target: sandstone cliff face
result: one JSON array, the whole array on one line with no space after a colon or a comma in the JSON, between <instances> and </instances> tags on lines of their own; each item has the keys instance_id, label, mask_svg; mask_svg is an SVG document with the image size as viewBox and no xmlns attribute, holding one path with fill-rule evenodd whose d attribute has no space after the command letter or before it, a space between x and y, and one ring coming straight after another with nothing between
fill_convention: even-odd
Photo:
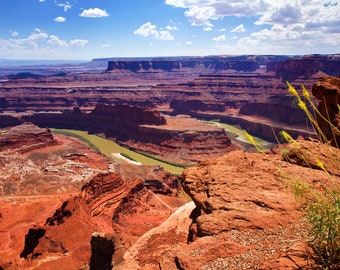
<instances>
[{"instance_id":1,"label":"sandstone cliff face","mask_svg":"<svg viewBox=\"0 0 340 270\"><path fill-rule=\"evenodd\" d=\"M147 124L158 126L166 124L166 120L158 111L148 108L144 108L135 106L119 105L113 106L100 104L87 116L88 122L90 124L88 128L90 132L94 132L99 133L103 130L107 137L115 137L121 140L128 140L128 138L134 137L138 136L138 129L140 125Z\"/></svg>"},{"instance_id":2,"label":"sandstone cliff face","mask_svg":"<svg viewBox=\"0 0 340 270\"><path fill-rule=\"evenodd\" d=\"M318 115L317 117L317 121L319 125L326 140L330 140L332 145L339 148L340 146L340 82L340 78L332 77L324 77L320 78L319 82L314 85L312 90L313 94L320 102L318 108L322 116Z\"/></svg>"},{"instance_id":3,"label":"sandstone cliff face","mask_svg":"<svg viewBox=\"0 0 340 270\"><path fill-rule=\"evenodd\" d=\"M114 106L103 104L99 104L89 113L82 113L79 108L75 108L70 113L70 111L63 113L39 113L24 117L25 121L32 122L43 127L67 128L74 129L87 130L92 133L103 133L108 137L118 137L123 138L126 140L131 137L134 137L138 131L139 126L143 124L164 125L166 122L165 118L160 115L158 111L148 108L144 108L136 106L124 105L118 105Z\"/></svg>"},{"instance_id":4,"label":"sandstone cliff face","mask_svg":"<svg viewBox=\"0 0 340 270\"><path fill-rule=\"evenodd\" d=\"M250 103L242 106L239 112L240 115L245 115L265 117L272 120L276 122L280 122L291 125L300 125L303 123L307 123L307 117L303 111L299 108L293 107L292 104L287 105L283 104L265 103Z\"/></svg>"},{"instance_id":5,"label":"sandstone cliff face","mask_svg":"<svg viewBox=\"0 0 340 270\"><path fill-rule=\"evenodd\" d=\"M165 72L174 72L182 70L189 69L193 72L203 71L204 72L220 72L226 70L232 70L248 72L252 72L260 68L260 65L256 58L256 57L247 56L241 57L236 58L228 57L199 57L195 58L173 59L163 59L141 60L123 60L109 61L107 71L111 72L113 71L126 70L134 72L148 72L152 71Z\"/></svg>"},{"instance_id":6,"label":"sandstone cliff face","mask_svg":"<svg viewBox=\"0 0 340 270\"><path fill-rule=\"evenodd\" d=\"M191 114L192 112L199 111L205 111L224 112L225 110L226 105L224 101L215 99L211 96L209 95L199 94L195 96L184 95L180 95L174 98L170 103L170 109L172 109L172 114L176 115L179 114Z\"/></svg>"},{"instance_id":7,"label":"sandstone cliff face","mask_svg":"<svg viewBox=\"0 0 340 270\"><path fill-rule=\"evenodd\" d=\"M166 117L167 121L167 125L161 127L146 125L141 125L139 129L139 138L138 140L123 142L128 146L135 149L139 149L145 152L174 162L178 164L183 164L185 165L195 163L200 160L206 158L219 156L227 152L234 150L236 147L232 145L230 140L223 129L202 122L188 117L179 115L175 117Z\"/></svg>"},{"instance_id":8,"label":"sandstone cliff face","mask_svg":"<svg viewBox=\"0 0 340 270\"><path fill-rule=\"evenodd\" d=\"M292 81L296 80L300 76L308 78L319 72L332 76L339 76L340 64L340 59L338 55L331 56L323 55L312 55L296 59L294 58L281 62L275 64L275 68L276 76L280 78L281 77L283 81Z\"/></svg>"}]
</instances>

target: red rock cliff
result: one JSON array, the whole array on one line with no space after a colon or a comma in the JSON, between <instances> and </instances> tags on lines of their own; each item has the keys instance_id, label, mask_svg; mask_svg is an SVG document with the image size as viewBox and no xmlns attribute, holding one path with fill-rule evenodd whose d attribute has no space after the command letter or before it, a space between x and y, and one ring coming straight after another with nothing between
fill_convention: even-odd
<instances>
[{"instance_id":1,"label":"red rock cliff","mask_svg":"<svg viewBox=\"0 0 340 270\"><path fill-rule=\"evenodd\" d=\"M318 115L317 117L317 121L322 131L323 135L325 135L325 139L329 140L333 146L340 148L340 84L340 78L332 77L322 77L313 87L312 92L315 97L320 101L318 108L322 116ZM331 124L328 122L330 120Z\"/></svg>"}]
</instances>

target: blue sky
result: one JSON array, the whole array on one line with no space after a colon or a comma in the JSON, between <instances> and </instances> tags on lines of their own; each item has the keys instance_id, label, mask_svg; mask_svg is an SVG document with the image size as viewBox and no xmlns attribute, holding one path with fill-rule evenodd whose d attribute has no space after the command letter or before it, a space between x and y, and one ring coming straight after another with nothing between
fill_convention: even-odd
<instances>
[{"instance_id":1,"label":"blue sky","mask_svg":"<svg viewBox=\"0 0 340 270\"><path fill-rule=\"evenodd\" d=\"M141 0L1 0L0 21L0 59L79 59L83 60L106 57L123 57L205 55L280 54L340 53L340 0Z\"/></svg>"}]
</instances>

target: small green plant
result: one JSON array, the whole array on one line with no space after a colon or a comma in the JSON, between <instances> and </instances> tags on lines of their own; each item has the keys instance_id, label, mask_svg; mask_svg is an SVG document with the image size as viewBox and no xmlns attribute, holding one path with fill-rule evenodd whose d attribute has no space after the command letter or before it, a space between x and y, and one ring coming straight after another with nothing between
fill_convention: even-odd
<instances>
[{"instance_id":1,"label":"small green plant","mask_svg":"<svg viewBox=\"0 0 340 270\"><path fill-rule=\"evenodd\" d=\"M337 190L329 190L317 199L308 204L307 209L307 217L312 226L310 231L311 241L311 245L315 254L315 260L319 266L320 265L326 269L336 269L333 267L339 267L340 259L340 192Z\"/></svg>"}]
</instances>

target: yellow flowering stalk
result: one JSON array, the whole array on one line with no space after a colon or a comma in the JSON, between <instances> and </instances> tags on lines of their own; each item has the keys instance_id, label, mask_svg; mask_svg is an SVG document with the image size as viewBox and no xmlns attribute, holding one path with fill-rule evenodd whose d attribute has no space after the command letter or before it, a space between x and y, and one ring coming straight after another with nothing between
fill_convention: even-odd
<instances>
[{"instance_id":1,"label":"yellow flowering stalk","mask_svg":"<svg viewBox=\"0 0 340 270\"><path fill-rule=\"evenodd\" d=\"M257 151L264 154L263 150L258 146L257 145L255 141L253 136L249 134L246 130L243 130L245 134L246 137L251 144L255 147Z\"/></svg>"},{"instance_id":2,"label":"yellow flowering stalk","mask_svg":"<svg viewBox=\"0 0 340 270\"><path fill-rule=\"evenodd\" d=\"M308 90L304 87L306 86L302 85L302 93L305 98L309 101L310 100L310 96Z\"/></svg>"},{"instance_id":3,"label":"yellow flowering stalk","mask_svg":"<svg viewBox=\"0 0 340 270\"><path fill-rule=\"evenodd\" d=\"M321 161L318 159L316 159L316 163L318 167L328 174L328 172Z\"/></svg>"},{"instance_id":4,"label":"yellow flowering stalk","mask_svg":"<svg viewBox=\"0 0 340 270\"><path fill-rule=\"evenodd\" d=\"M294 139L287 133L287 132L283 130L284 131L280 131L279 134L281 137L282 138L286 141L288 142Z\"/></svg>"},{"instance_id":5,"label":"yellow flowering stalk","mask_svg":"<svg viewBox=\"0 0 340 270\"><path fill-rule=\"evenodd\" d=\"M309 114L309 111L308 110L305 102L301 100L298 101L298 105L305 113Z\"/></svg>"},{"instance_id":6,"label":"yellow flowering stalk","mask_svg":"<svg viewBox=\"0 0 340 270\"><path fill-rule=\"evenodd\" d=\"M288 91L294 96L299 99L300 99L300 97L298 93L292 85L287 81L286 83L288 87Z\"/></svg>"}]
</instances>

